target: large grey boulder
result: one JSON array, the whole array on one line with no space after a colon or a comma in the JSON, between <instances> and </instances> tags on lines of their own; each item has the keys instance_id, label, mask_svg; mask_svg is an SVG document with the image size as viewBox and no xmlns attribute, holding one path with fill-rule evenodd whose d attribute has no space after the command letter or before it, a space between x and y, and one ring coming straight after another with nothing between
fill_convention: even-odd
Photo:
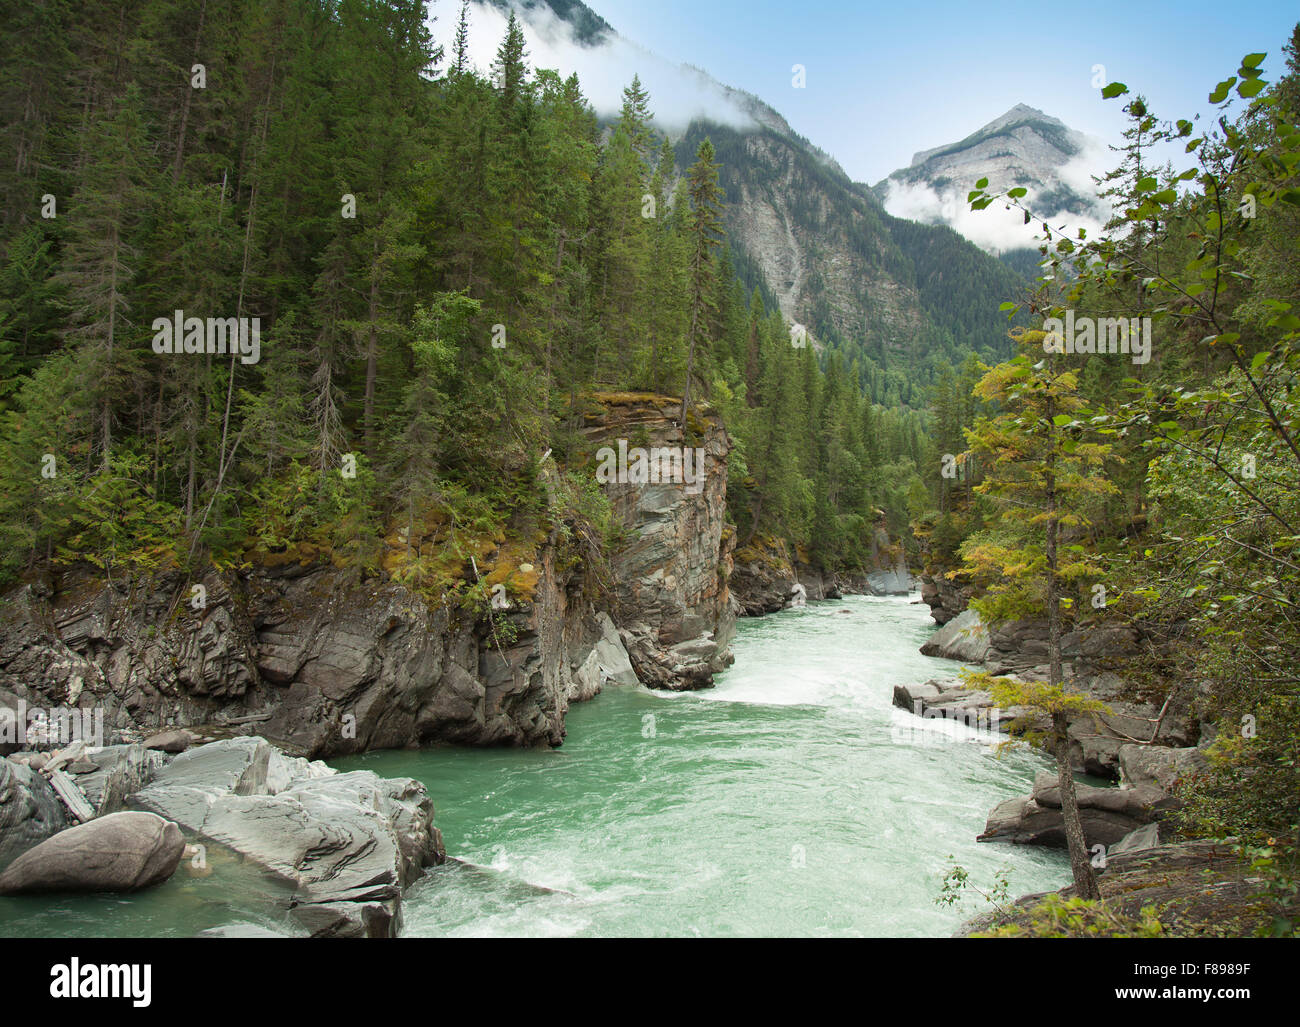
<instances>
[{"instance_id":1,"label":"large grey boulder","mask_svg":"<svg viewBox=\"0 0 1300 1027\"><path fill-rule=\"evenodd\" d=\"M957 660L972 663L982 663L988 657L990 646L989 631L977 612L968 608L939 628L921 647L921 652L925 655Z\"/></svg>"},{"instance_id":2,"label":"large grey boulder","mask_svg":"<svg viewBox=\"0 0 1300 1027\"><path fill-rule=\"evenodd\" d=\"M569 702L584 701L595 696L609 683L636 686L639 682L619 633L608 614L600 612L593 619L599 634L581 661L574 667L568 692Z\"/></svg>"},{"instance_id":3,"label":"large grey boulder","mask_svg":"<svg viewBox=\"0 0 1300 1027\"><path fill-rule=\"evenodd\" d=\"M151 750L140 744L109 746L88 754L85 758L95 769L76 775L76 781L97 816L119 811L125 806L127 798L148 784L164 764L165 758L162 752Z\"/></svg>"},{"instance_id":4,"label":"large grey boulder","mask_svg":"<svg viewBox=\"0 0 1300 1027\"><path fill-rule=\"evenodd\" d=\"M53 789L41 774L28 766L0 757L0 869L22 853L66 828L71 821Z\"/></svg>"},{"instance_id":5,"label":"large grey boulder","mask_svg":"<svg viewBox=\"0 0 1300 1027\"><path fill-rule=\"evenodd\" d=\"M422 785L412 779L386 779L364 770L340 775L323 764L284 756L261 738L239 738L202 746L180 755L134 798L135 803L176 821L187 830L229 848L296 887L291 902L292 914L314 936L394 936L399 932L402 892L428 867L446 858L440 834L433 824L433 806Z\"/></svg>"},{"instance_id":6,"label":"large grey boulder","mask_svg":"<svg viewBox=\"0 0 1300 1027\"><path fill-rule=\"evenodd\" d=\"M1057 774L1045 771L1036 778L1032 795L1013 798L998 805L989 815L984 832L977 837L979 841L1008 840L1014 843L1063 847L1067 845ZM1099 844L1110 847L1138 828L1155 820L1164 807L1164 795L1156 790L1144 787L1131 789L1102 788L1076 783L1076 793L1085 840L1089 846Z\"/></svg>"},{"instance_id":7,"label":"large grey boulder","mask_svg":"<svg viewBox=\"0 0 1300 1027\"><path fill-rule=\"evenodd\" d=\"M866 575L866 583L874 595L905 595L910 594L913 580L904 560L901 556L894 567L889 570L879 570L871 572Z\"/></svg>"},{"instance_id":8,"label":"large grey boulder","mask_svg":"<svg viewBox=\"0 0 1300 1027\"><path fill-rule=\"evenodd\" d=\"M1196 747L1176 748L1152 745L1125 744L1118 748L1118 756L1122 787L1153 787L1166 794L1171 794L1179 781L1205 772L1208 768L1208 761L1203 751Z\"/></svg>"},{"instance_id":9,"label":"large grey boulder","mask_svg":"<svg viewBox=\"0 0 1300 1027\"><path fill-rule=\"evenodd\" d=\"M178 826L150 813L121 811L63 831L19 856L0 876L0 895L55 891L129 892L159 884L171 877L178 865L185 846Z\"/></svg>"}]
</instances>

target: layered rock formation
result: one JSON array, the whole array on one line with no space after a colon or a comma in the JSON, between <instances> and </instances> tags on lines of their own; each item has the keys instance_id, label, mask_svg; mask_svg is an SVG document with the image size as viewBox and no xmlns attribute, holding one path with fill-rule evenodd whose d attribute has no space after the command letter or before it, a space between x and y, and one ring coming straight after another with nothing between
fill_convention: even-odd
<instances>
[{"instance_id":1,"label":"layered rock formation","mask_svg":"<svg viewBox=\"0 0 1300 1027\"><path fill-rule=\"evenodd\" d=\"M649 687L675 689L709 687L715 674L734 661L729 648L735 621L728 587L734 539L725 522L727 456L732 445L719 417L702 403L690 416L685 431L676 423L680 403L672 397L633 393L605 393L593 397L600 407L588 413L583 431L592 452L616 448L701 453L703 465L691 468L698 481L609 481L603 487L627 539L610 555L612 610L637 677Z\"/></svg>"},{"instance_id":2,"label":"layered rock formation","mask_svg":"<svg viewBox=\"0 0 1300 1027\"><path fill-rule=\"evenodd\" d=\"M305 547L234 574L210 570L199 583L206 589L206 607L195 611L186 601L191 587L174 574L124 585L73 572L58 583L30 583L11 592L0 620L0 706L99 708L104 711L105 742L132 740L170 726L258 724L259 730L291 748L313 756L442 741L488 744L557 744L562 740L564 715L571 698L590 697L605 680L590 654L601 645L605 662L618 674L617 640L595 616L586 597L571 593L549 550L542 551L531 599L514 602L506 617L512 626L510 641L501 643L482 619L445 604L436 606L397 582L363 578Z\"/></svg>"},{"instance_id":3,"label":"layered rock formation","mask_svg":"<svg viewBox=\"0 0 1300 1027\"><path fill-rule=\"evenodd\" d=\"M1194 688L1178 688L1158 704L1122 677L1126 664L1140 656L1142 640L1135 627L1096 621L1066 632L1061 639L1062 672L1066 688L1107 704L1104 713L1072 717L1069 729L1073 765L1078 772L1113 778L1120 777L1120 748L1128 743L1176 747L1194 746L1201 737L1201 726L1193 714ZM969 608L937 630L921 649L924 654L982 665L991 674L1030 680L1046 680L1048 673L1048 627L1043 621L1018 621L986 625L975 610ZM935 682L936 693L915 696L928 706L943 692L942 702L951 705L966 699L960 682ZM1013 716L1008 712L1003 718L1004 724Z\"/></svg>"},{"instance_id":4,"label":"layered rock formation","mask_svg":"<svg viewBox=\"0 0 1300 1027\"><path fill-rule=\"evenodd\" d=\"M428 867L446 860L441 835L433 824L433 806L422 785L411 779L384 779L366 770L340 774L321 763L286 757L263 739L253 737L212 743L180 754L131 800L134 805L169 819L197 837L224 845L294 886L290 912L315 937L392 937L400 932L402 894Z\"/></svg>"}]
</instances>

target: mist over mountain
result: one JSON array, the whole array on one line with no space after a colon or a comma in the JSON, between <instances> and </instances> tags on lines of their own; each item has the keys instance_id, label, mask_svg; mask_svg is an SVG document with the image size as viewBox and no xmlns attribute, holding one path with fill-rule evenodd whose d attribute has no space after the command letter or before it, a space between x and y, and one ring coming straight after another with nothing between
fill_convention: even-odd
<instances>
[{"instance_id":1,"label":"mist over mountain","mask_svg":"<svg viewBox=\"0 0 1300 1027\"><path fill-rule=\"evenodd\" d=\"M1094 232L1108 219L1104 204L1096 198L1093 177L1105 168L1109 154L1105 144L1022 102L960 141L917 153L908 167L895 171L872 189L892 215L930 224L946 224L989 252L1003 253L1036 244L1033 225L1025 226L1022 213L996 204L983 211L972 212L964 201L978 179L989 178L989 187L996 191L1018 186L1027 188L1026 206L1057 224L1062 223Z\"/></svg>"},{"instance_id":2,"label":"mist over mountain","mask_svg":"<svg viewBox=\"0 0 1300 1027\"><path fill-rule=\"evenodd\" d=\"M734 267L745 285L777 303L789 322L805 325L815 346L838 350L859 363L877 401L921 402L914 388L930 383L942 362L959 363L968 352L999 358L1007 352L1006 319L996 310L1000 301L1023 292L1023 276L968 241L959 222L950 231L919 202L930 183L922 176L907 181L918 214L896 217L869 185L854 182L833 157L795 132L779 112L755 96L722 84L701 69L668 61L624 37L585 4L571 0L475 0L469 6L469 43L472 62L487 72L513 8L527 39L529 64L577 73L583 92L603 121L617 118L624 88L636 74L649 93L656 126L675 145L678 174L691 163L698 145L707 135L715 146L727 202L727 234ZM444 14L434 26L435 37L449 46L457 18ZM1072 153L1086 150L1063 125L1057 135ZM939 168L946 159L956 167L960 157L944 157L947 147L923 155ZM1055 168L1059 163L1045 157L1023 166ZM1078 198L1071 192L1065 202L1078 206Z\"/></svg>"}]
</instances>

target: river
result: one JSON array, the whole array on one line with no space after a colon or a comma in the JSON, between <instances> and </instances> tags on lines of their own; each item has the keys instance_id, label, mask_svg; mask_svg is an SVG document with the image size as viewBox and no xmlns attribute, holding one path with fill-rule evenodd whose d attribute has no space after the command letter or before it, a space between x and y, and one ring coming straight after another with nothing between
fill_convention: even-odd
<instances>
[{"instance_id":1,"label":"river","mask_svg":"<svg viewBox=\"0 0 1300 1027\"><path fill-rule=\"evenodd\" d=\"M893 685L953 674L956 664L918 654L932 627L927 608L902 597L848 597L739 623L734 663L710 690L677 695L617 686L570 710L566 743L556 751L452 748L377 752L330 762L336 767L418 778L429 788L451 862L429 872L409 893L403 911L407 936L944 936L981 907L976 900L955 909L936 905L944 872L956 861L985 889L1005 869L1012 894L1056 888L1068 882L1068 861L1061 851L974 842L992 805L1029 790L1035 772L1048 765L1041 755L1023 750L996 753L996 738L952 722L923 720L891 706ZM266 911L286 899L285 889L213 847L206 877L184 864L167 884L136 895L38 896L0 900L0 936L183 936L239 919L289 931L286 918L269 918Z\"/></svg>"},{"instance_id":2,"label":"river","mask_svg":"<svg viewBox=\"0 0 1300 1027\"><path fill-rule=\"evenodd\" d=\"M553 751L447 749L379 752L335 762L337 767L416 777L429 788L449 855L460 859L432 872L410 892L405 908L406 934L417 936L928 936L949 934L978 904L952 909L935 905L944 873L955 859L986 890L999 869L1007 870L1013 895L1068 884L1068 860L1058 851L974 842L992 805L1030 789L1035 772L1048 765L1037 752L996 752L994 738L958 724L917 718L892 706L892 685L953 674L956 664L919 655L918 648L933 629L927 608L902 597L848 597L739 623L734 664L710 690L678 695L615 687L570 711L565 745Z\"/></svg>"}]
</instances>

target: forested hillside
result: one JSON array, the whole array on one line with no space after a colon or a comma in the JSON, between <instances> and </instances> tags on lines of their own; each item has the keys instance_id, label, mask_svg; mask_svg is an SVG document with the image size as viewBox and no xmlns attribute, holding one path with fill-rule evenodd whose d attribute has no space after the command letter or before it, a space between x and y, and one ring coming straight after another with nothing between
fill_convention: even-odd
<instances>
[{"instance_id":1,"label":"forested hillside","mask_svg":"<svg viewBox=\"0 0 1300 1027\"><path fill-rule=\"evenodd\" d=\"M1052 624L1052 686L1061 680L1060 639L1069 630L1135 625L1142 645L1123 667L1158 708L1188 701L1204 723L1211 771L1186 784L1176 821L1192 837L1239 837L1282 907L1295 896L1300 715L1295 664L1300 638L1296 609L1300 579L1300 352L1300 174L1300 25L1279 56L1253 52L1216 86L1216 68L1204 76L1219 127L1205 129L1190 118L1164 119L1133 86L1113 82L1105 95L1124 103L1130 127L1105 185L1117 201L1117 214L1101 238L1066 237L1027 206L1023 187L993 194L977 182L968 199L975 210L1007 202L1040 225L1046 266L1036 294L1020 306L1009 296L1006 309L1030 318L1032 330L1014 332L1020 355L995 367L966 367L936 395L938 440L952 455L958 473L932 478L942 489L940 510L918 526L945 572L977 590L976 609L990 621L1036 618ZM1275 932L1292 932L1294 924L1280 916Z\"/></svg>"},{"instance_id":2,"label":"forested hillside","mask_svg":"<svg viewBox=\"0 0 1300 1027\"><path fill-rule=\"evenodd\" d=\"M914 223L887 215L870 189L856 183L792 132L771 127L747 130L696 121L681 142L691 152L707 134L721 160L720 180L729 200L728 221L740 267L749 285L767 285L788 314L805 324L816 345L840 353L846 361L857 361L861 384L876 403L923 409L944 364L960 364L972 353L993 361L1008 355L1005 321L992 297L1024 292L1025 278L946 227Z\"/></svg>"},{"instance_id":3,"label":"forested hillside","mask_svg":"<svg viewBox=\"0 0 1300 1027\"><path fill-rule=\"evenodd\" d=\"M899 400L869 369L795 345L779 313L741 287L728 257L716 149L704 138L678 154L651 130L653 100L631 82L621 118L605 142L578 80L532 67L516 24L501 41L490 80L468 67L464 15L451 53L435 50L418 0L127 1L88 7L50 0L5 8L3 38L21 41L0 70L0 131L15 160L0 170L0 341L5 429L0 451L0 546L9 578L42 561L91 561L110 575L313 540L363 567L376 568L382 537L429 509L474 532L523 531L563 520L598 537L608 519L577 431L592 389L658 392L717 406L734 437L731 514L745 537L761 530L816 547L829 569L862 559L858 540L883 504L899 529L924 504L916 469L929 461L920 415L873 408L871 397ZM179 352L189 319L257 319L258 353ZM395 572L411 581L455 586L419 561ZM539 486L546 451L563 472L558 490ZM159 331L176 321L176 352L160 352Z\"/></svg>"}]
</instances>

